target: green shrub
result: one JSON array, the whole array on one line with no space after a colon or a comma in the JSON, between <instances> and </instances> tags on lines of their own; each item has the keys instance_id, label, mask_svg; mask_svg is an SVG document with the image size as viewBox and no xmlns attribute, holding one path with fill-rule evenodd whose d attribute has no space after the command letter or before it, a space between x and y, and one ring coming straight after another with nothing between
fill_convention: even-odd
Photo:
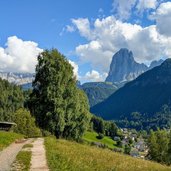
<instances>
[{"instance_id":1,"label":"green shrub","mask_svg":"<svg viewBox=\"0 0 171 171\"><path fill-rule=\"evenodd\" d=\"M104 137L104 135L100 133L99 133L97 137L99 139L103 139Z\"/></svg>"},{"instance_id":2,"label":"green shrub","mask_svg":"<svg viewBox=\"0 0 171 171\"><path fill-rule=\"evenodd\" d=\"M20 133L26 136L27 137L36 137L41 136L41 132L39 128L36 126L34 117L31 116L30 112L25 109L21 108L22 109L17 110L14 115L13 117L13 121L18 125L14 128L14 130L16 133Z\"/></svg>"}]
</instances>

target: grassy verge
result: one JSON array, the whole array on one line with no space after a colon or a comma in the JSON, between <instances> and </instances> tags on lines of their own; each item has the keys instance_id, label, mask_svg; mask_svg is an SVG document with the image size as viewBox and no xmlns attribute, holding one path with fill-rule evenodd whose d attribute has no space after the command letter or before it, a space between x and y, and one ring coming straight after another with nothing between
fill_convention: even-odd
<instances>
[{"instance_id":1,"label":"grassy verge","mask_svg":"<svg viewBox=\"0 0 171 171\"><path fill-rule=\"evenodd\" d=\"M25 148L32 148L33 146L33 144L26 144L23 146L23 150Z\"/></svg>"},{"instance_id":2,"label":"grassy verge","mask_svg":"<svg viewBox=\"0 0 171 171\"><path fill-rule=\"evenodd\" d=\"M8 132L0 131L0 151L4 148L8 146L17 139L22 139L23 137L23 135L17 134L12 132Z\"/></svg>"},{"instance_id":3,"label":"grassy verge","mask_svg":"<svg viewBox=\"0 0 171 171\"><path fill-rule=\"evenodd\" d=\"M25 144L22 149L18 154L16 157L16 159L13 164L12 167L11 171L28 171L30 170L31 160L31 153L32 155L30 148L34 147L33 146L32 144Z\"/></svg>"},{"instance_id":4,"label":"grassy verge","mask_svg":"<svg viewBox=\"0 0 171 171\"><path fill-rule=\"evenodd\" d=\"M96 147L80 144L74 142L63 140L56 140L55 138L51 138L47 137L45 140L46 153L49 167L51 171L143 171L141 170L148 171L170 171L171 169L170 167L164 166L157 163L152 162L134 158L128 156L113 152L107 149L96 148Z\"/></svg>"},{"instance_id":5,"label":"grassy verge","mask_svg":"<svg viewBox=\"0 0 171 171\"><path fill-rule=\"evenodd\" d=\"M99 139L97 138L98 134L95 132L86 132L84 136L83 135L83 140L90 142L90 143L95 142L99 142L106 145L108 148L113 149L116 147L116 142L109 137L105 136L104 137L103 139Z\"/></svg>"},{"instance_id":6,"label":"grassy verge","mask_svg":"<svg viewBox=\"0 0 171 171\"><path fill-rule=\"evenodd\" d=\"M16 160L13 165L12 171L29 171L30 167L31 155L31 151L20 151L16 158Z\"/></svg>"}]
</instances>

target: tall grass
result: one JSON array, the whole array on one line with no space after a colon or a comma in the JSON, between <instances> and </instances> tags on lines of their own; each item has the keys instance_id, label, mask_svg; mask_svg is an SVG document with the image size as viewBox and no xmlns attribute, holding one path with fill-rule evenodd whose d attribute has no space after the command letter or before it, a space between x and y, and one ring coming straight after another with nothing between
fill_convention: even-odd
<instances>
[{"instance_id":1,"label":"tall grass","mask_svg":"<svg viewBox=\"0 0 171 171\"><path fill-rule=\"evenodd\" d=\"M17 139L19 139L23 138L23 135L18 134L11 132L0 131L0 151L4 148L8 146Z\"/></svg>"},{"instance_id":2,"label":"tall grass","mask_svg":"<svg viewBox=\"0 0 171 171\"><path fill-rule=\"evenodd\" d=\"M102 149L69 141L63 140L56 140L55 138L51 138L47 137L46 139L45 137L45 144L47 156L48 164L51 171L167 171L171 170L171 168L160 164L140 159L132 158L132 157L113 152L110 150L106 149Z\"/></svg>"}]
</instances>

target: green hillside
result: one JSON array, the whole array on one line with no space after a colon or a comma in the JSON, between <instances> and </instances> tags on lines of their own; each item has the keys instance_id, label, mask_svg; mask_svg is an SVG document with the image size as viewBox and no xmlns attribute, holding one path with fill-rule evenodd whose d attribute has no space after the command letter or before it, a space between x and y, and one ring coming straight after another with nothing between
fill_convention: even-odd
<instances>
[{"instance_id":1,"label":"green hillside","mask_svg":"<svg viewBox=\"0 0 171 171\"><path fill-rule=\"evenodd\" d=\"M51 171L170 171L171 169L170 167L164 166L160 164L154 163L156 162L145 161L141 159L132 158L132 157L113 152L109 150L95 147L87 145L79 144L78 143L64 140L56 140L55 138L51 138L47 137L45 140L45 144L47 153L48 164L50 168Z\"/></svg>"},{"instance_id":2,"label":"green hillside","mask_svg":"<svg viewBox=\"0 0 171 171\"><path fill-rule=\"evenodd\" d=\"M134 112L140 112L143 116L145 118L154 117L155 114L161 110L161 107L165 104L170 105L171 97L171 59L167 59L163 64L148 71L139 76L138 78L128 83L113 94L107 99L104 101L91 108L91 112L100 116L105 119L111 120L124 118L131 119L131 113Z\"/></svg>"},{"instance_id":3,"label":"green hillside","mask_svg":"<svg viewBox=\"0 0 171 171\"><path fill-rule=\"evenodd\" d=\"M104 138L103 139L99 139L97 138L98 134L95 132L86 132L84 136L83 135L83 140L84 140L91 143L94 142L99 142L106 145L108 148L114 149L116 146L115 147L116 143L116 142L109 137L108 136L104 136Z\"/></svg>"},{"instance_id":4,"label":"green hillside","mask_svg":"<svg viewBox=\"0 0 171 171\"><path fill-rule=\"evenodd\" d=\"M86 94L88 98L90 107L91 107L103 101L109 97L111 95L118 89L117 86L111 83L105 82L88 82L90 83L85 83L79 88L83 89Z\"/></svg>"}]
</instances>

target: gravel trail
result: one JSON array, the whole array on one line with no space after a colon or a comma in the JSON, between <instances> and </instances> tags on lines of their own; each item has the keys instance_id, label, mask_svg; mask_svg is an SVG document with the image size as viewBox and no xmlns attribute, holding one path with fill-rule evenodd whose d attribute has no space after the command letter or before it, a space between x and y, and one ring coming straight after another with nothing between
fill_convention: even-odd
<instances>
[{"instance_id":1,"label":"gravel trail","mask_svg":"<svg viewBox=\"0 0 171 171\"><path fill-rule=\"evenodd\" d=\"M40 138L36 139L33 143L33 146L31 150L32 151L31 166L30 171L49 171L47 164L45 149L44 144L44 138Z\"/></svg>"},{"instance_id":2,"label":"gravel trail","mask_svg":"<svg viewBox=\"0 0 171 171\"><path fill-rule=\"evenodd\" d=\"M0 171L9 171L12 163L13 163L18 153L22 148L24 144L28 143L28 142L32 140L27 140L27 141L19 143L13 143L2 151L0 153Z\"/></svg>"}]
</instances>

